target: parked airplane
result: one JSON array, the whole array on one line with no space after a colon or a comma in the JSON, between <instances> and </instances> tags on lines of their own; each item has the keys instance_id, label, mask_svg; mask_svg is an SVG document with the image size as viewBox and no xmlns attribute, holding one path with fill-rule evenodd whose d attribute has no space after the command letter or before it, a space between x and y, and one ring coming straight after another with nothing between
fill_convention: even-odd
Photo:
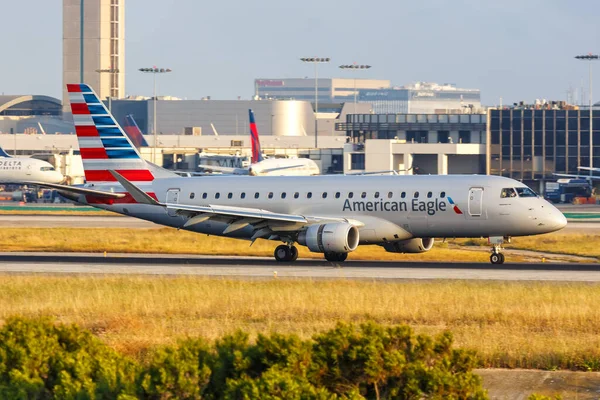
<instances>
[{"instance_id":1,"label":"parked airplane","mask_svg":"<svg viewBox=\"0 0 600 400\"><path fill-rule=\"evenodd\" d=\"M309 177L269 177L207 176L199 178L182 178L144 161L91 88L85 84L69 84L68 90L87 181L86 188L47 184L76 201L99 208L177 228L207 234L252 240L260 238L284 242L275 249L274 255L277 261L294 261L298 255L296 243L306 246L313 252L322 253L328 261L342 261L361 244L374 244L394 253L419 253L431 250L435 237L488 237L492 246L491 263L498 264L505 262L500 245L510 237L542 234L559 230L567 224L561 212L520 182L499 176L455 175L328 175Z\"/></svg>"},{"instance_id":2,"label":"parked airplane","mask_svg":"<svg viewBox=\"0 0 600 400\"><path fill-rule=\"evenodd\" d=\"M133 144L138 149L142 147L149 147L147 142L139 127L135 121L132 114L128 114L125 118L125 123L123 127L124 130Z\"/></svg>"},{"instance_id":3,"label":"parked airplane","mask_svg":"<svg viewBox=\"0 0 600 400\"><path fill-rule=\"evenodd\" d=\"M252 151L251 165L246 168L236 168L202 165L201 168L205 170L237 175L266 176L301 176L316 175L320 174L319 168L314 161L306 158L296 158L292 159L286 158L264 158L262 152L257 128L253 111L249 109L249 122Z\"/></svg>"},{"instance_id":4,"label":"parked airplane","mask_svg":"<svg viewBox=\"0 0 600 400\"><path fill-rule=\"evenodd\" d=\"M28 157L14 157L8 154L5 150L0 147L0 183L21 183L25 181L32 181L50 183L59 183L64 181L64 176L59 172L49 163L45 161Z\"/></svg>"}]
</instances>

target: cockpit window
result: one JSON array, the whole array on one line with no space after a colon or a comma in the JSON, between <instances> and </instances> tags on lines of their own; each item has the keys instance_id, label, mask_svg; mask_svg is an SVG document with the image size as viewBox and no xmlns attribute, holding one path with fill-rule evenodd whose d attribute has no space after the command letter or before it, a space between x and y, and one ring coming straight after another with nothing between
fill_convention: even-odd
<instances>
[{"instance_id":1,"label":"cockpit window","mask_svg":"<svg viewBox=\"0 0 600 400\"><path fill-rule=\"evenodd\" d=\"M538 197L538 196L534 191L527 187L517 187L516 190L520 198L521 197Z\"/></svg>"},{"instance_id":2,"label":"cockpit window","mask_svg":"<svg viewBox=\"0 0 600 400\"><path fill-rule=\"evenodd\" d=\"M503 188L501 192L501 198L504 198L517 197L517 195L516 191L512 188Z\"/></svg>"},{"instance_id":3,"label":"cockpit window","mask_svg":"<svg viewBox=\"0 0 600 400\"><path fill-rule=\"evenodd\" d=\"M40 171L53 171L56 169L53 167L42 167L41 166Z\"/></svg>"}]
</instances>

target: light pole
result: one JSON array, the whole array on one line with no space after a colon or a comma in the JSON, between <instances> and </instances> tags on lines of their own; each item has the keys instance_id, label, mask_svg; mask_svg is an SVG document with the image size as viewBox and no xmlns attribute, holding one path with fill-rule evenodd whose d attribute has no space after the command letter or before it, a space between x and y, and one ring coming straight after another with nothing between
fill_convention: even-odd
<instances>
[{"instance_id":1,"label":"light pole","mask_svg":"<svg viewBox=\"0 0 600 400\"><path fill-rule=\"evenodd\" d=\"M349 69L352 70L364 70L369 69L372 67L369 65L365 65L354 63L353 64L347 65L340 65L339 68L343 70ZM356 82L356 76L354 73L354 114L356 114L357 93Z\"/></svg>"},{"instance_id":2,"label":"light pole","mask_svg":"<svg viewBox=\"0 0 600 400\"><path fill-rule=\"evenodd\" d=\"M581 60L589 61L589 130L590 134L589 143L590 148L589 152L590 164L589 176L593 175L593 112L592 89L592 61L599 59L599 55L595 55L591 53L587 55L579 55L574 58Z\"/></svg>"},{"instance_id":3,"label":"light pole","mask_svg":"<svg viewBox=\"0 0 600 400\"><path fill-rule=\"evenodd\" d=\"M120 69L116 68L106 68L104 69L98 69L94 70L101 75L104 73L113 74L118 74ZM111 100L113 96L112 89L112 82L111 80L110 84L108 100L108 110L111 111Z\"/></svg>"},{"instance_id":4,"label":"light pole","mask_svg":"<svg viewBox=\"0 0 600 400\"><path fill-rule=\"evenodd\" d=\"M161 68L153 67L151 68L139 68L139 71L146 73L153 73L153 146L152 161L155 165L156 163L157 142L156 113L157 96L156 93L156 75L159 73L167 73L173 71L168 68Z\"/></svg>"},{"instance_id":5,"label":"light pole","mask_svg":"<svg viewBox=\"0 0 600 400\"><path fill-rule=\"evenodd\" d=\"M314 63L315 67L315 148L318 148L317 139L318 141L318 81L318 71L317 67L319 63L327 63L331 62L329 57L324 58L312 57L310 58L300 58L301 61L307 63Z\"/></svg>"}]
</instances>

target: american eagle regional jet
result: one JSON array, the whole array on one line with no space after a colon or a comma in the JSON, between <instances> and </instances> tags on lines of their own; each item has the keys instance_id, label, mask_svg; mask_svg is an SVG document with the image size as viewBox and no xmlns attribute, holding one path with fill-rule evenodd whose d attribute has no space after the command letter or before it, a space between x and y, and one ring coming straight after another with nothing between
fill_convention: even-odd
<instances>
[{"instance_id":1,"label":"american eagle regional jet","mask_svg":"<svg viewBox=\"0 0 600 400\"><path fill-rule=\"evenodd\" d=\"M342 261L361 244L376 244L393 253L421 253L431 250L435 238L458 237L488 237L492 248L491 261L495 265L505 262L500 245L511 237L542 234L562 229L567 221L561 212L520 182L505 177L469 175L369 175L293 177L263 177L211 176L184 178L145 162L119 126L89 86L85 84L67 85L87 183L84 188L50 184L72 199L84 204L168 226L206 234L253 240L261 238L282 242L273 252L277 261L293 262L299 255L295 244L307 246L310 251L324 254L328 261Z\"/></svg>"}]
</instances>

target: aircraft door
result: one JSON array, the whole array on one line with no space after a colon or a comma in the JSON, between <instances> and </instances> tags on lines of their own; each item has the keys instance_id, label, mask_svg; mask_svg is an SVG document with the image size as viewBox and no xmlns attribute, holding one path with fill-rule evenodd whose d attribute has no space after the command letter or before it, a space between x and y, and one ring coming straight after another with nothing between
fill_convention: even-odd
<instances>
[{"instance_id":1,"label":"aircraft door","mask_svg":"<svg viewBox=\"0 0 600 400\"><path fill-rule=\"evenodd\" d=\"M167 191L166 202L166 203L173 204L178 204L179 200L180 189L170 189ZM168 211L168 215L171 216L177 216L176 211L174 210L169 209Z\"/></svg>"},{"instance_id":2,"label":"aircraft door","mask_svg":"<svg viewBox=\"0 0 600 400\"><path fill-rule=\"evenodd\" d=\"M32 175L32 166L30 163L25 169L26 175L28 176Z\"/></svg>"},{"instance_id":3,"label":"aircraft door","mask_svg":"<svg viewBox=\"0 0 600 400\"><path fill-rule=\"evenodd\" d=\"M470 188L469 192L468 211L470 216L475 217L481 217L483 212L483 188L478 187Z\"/></svg>"}]
</instances>

